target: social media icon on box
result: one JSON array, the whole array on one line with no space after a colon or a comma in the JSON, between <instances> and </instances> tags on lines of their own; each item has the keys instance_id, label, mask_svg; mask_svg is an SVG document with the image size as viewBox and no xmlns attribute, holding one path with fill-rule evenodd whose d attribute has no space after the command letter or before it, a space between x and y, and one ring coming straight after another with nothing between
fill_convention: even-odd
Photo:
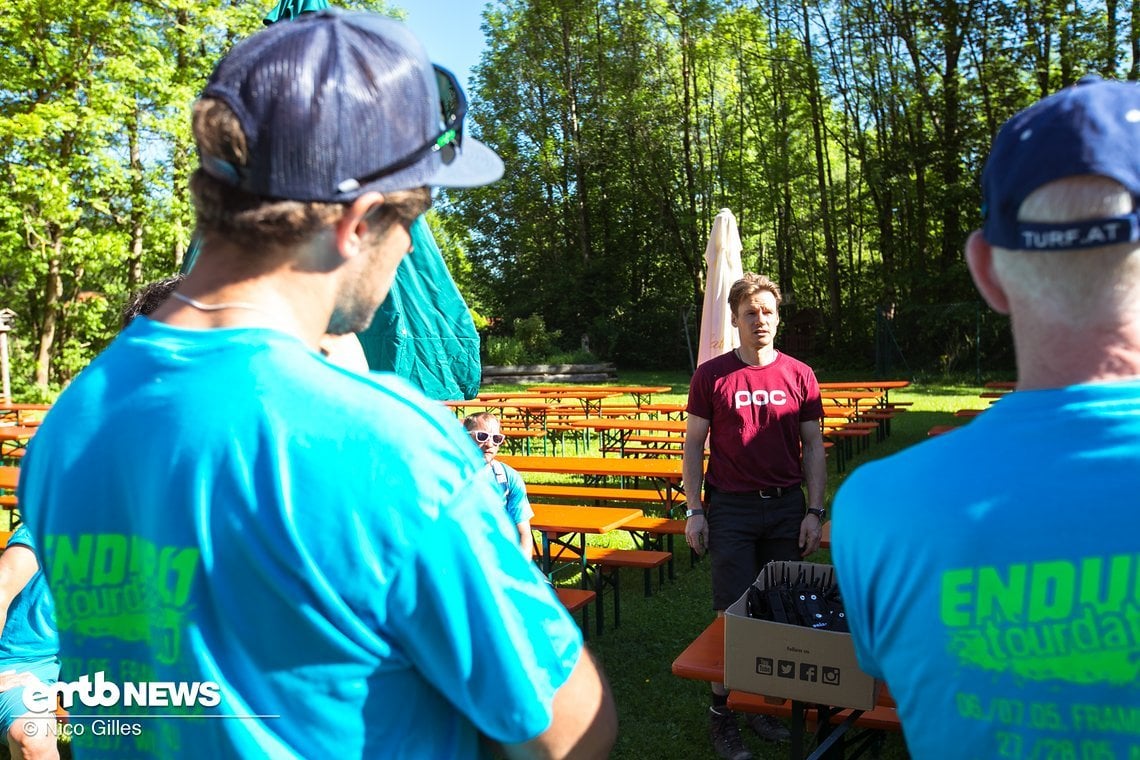
<instances>
[{"instance_id":1,"label":"social media icon on box","mask_svg":"<svg viewBox=\"0 0 1140 760\"><path fill-rule=\"evenodd\" d=\"M826 684L836 686L840 685L840 669L835 667L823 667L821 670L821 681Z\"/></svg>"},{"instance_id":2,"label":"social media icon on box","mask_svg":"<svg viewBox=\"0 0 1140 760\"><path fill-rule=\"evenodd\" d=\"M774 674L774 662L772 658L764 657L756 657L756 674L770 676Z\"/></svg>"},{"instance_id":3,"label":"social media icon on box","mask_svg":"<svg viewBox=\"0 0 1140 760\"><path fill-rule=\"evenodd\" d=\"M795 678L795 661L779 660L778 663L777 676L783 678Z\"/></svg>"}]
</instances>

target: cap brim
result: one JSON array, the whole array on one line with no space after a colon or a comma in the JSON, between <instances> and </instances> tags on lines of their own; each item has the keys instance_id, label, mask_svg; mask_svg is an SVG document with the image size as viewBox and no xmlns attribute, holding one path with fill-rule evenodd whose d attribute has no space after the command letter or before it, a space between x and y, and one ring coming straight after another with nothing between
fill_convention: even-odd
<instances>
[{"instance_id":1,"label":"cap brim","mask_svg":"<svg viewBox=\"0 0 1140 760\"><path fill-rule=\"evenodd\" d=\"M462 147L458 150L454 159L449 164L441 164L427 185L449 188L465 188L481 186L491 183L501 178L504 172L504 165L500 157L491 149L481 142L465 135L462 140Z\"/></svg>"}]
</instances>

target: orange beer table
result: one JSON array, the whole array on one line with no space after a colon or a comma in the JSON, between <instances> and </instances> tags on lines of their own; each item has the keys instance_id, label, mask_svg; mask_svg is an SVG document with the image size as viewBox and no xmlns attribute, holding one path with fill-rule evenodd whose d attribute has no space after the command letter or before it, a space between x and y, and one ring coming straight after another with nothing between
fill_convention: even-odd
<instances>
[{"instance_id":1,"label":"orange beer table","mask_svg":"<svg viewBox=\"0 0 1140 760\"><path fill-rule=\"evenodd\" d=\"M663 416L667 419L677 418L682 420L686 417L687 404L683 402L658 402L639 405L639 410L657 417Z\"/></svg>"},{"instance_id":2,"label":"orange beer table","mask_svg":"<svg viewBox=\"0 0 1140 760\"><path fill-rule=\"evenodd\" d=\"M571 560L576 559L581 575L580 585L584 589L589 588L592 569L595 598L597 634L603 633L605 616L602 595L604 586L609 582L614 594L614 625L620 624L620 587L618 577L608 579L600 567L590 568L587 555L586 536L590 534L600 535L615 530L643 515L639 509L621 508L532 504L534 515L531 520L532 529L540 531L542 537L541 564L543 572L549 579L553 578L554 547L558 547L558 555L568 555Z\"/></svg>"},{"instance_id":3,"label":"orange beer table","mask_svg":"<svg viewBox=\"0 0 1140 760\"><path fill-rule=\"evenodd\" d=\"M0 497L0 509L8 511L8 524L11 529L17 522L16 516L10 511L19 507L15 492L17 488L19 476L19 468L12 466L0 466L0 491L4 492Z\"/></svg>"},{"instance_id":4,"label":"orange beer table","mask_svg":"<svg viewBox=\"0 0 1140 760\"><path fill-rule=\"evenodd\" d=\"M9 459L17 458L23 455L27 443L35 434L38 428L29 426L0 426L0 458Z\"/></svg>"},{"instance_id":5,"label":"orange beer table","mask_svg":"<svg viewBox=\"0 0 1140 760\"><path fill-rule=\"evenodd\" d=\"M818 384L824 396L829 391L873 391L882 393L884 406L889 405L889 391L909 387L910 382L903 380L883 380L879 381L856 381L822 382Z\"/></svg>"},{"instance_id":6,"label":"orange beer table","mask_svg":"<svg viewBox=\"0 0 1140 760\"><path fill-rule=\"evenodd\" d=\"M51 404L37 403L26 403L0 402L0 421L13 422L17 425L38 425L46 412L51 409Z\"/></svg>"},{"instance_id":7,"label":"orange beer table","mask_svg":"<svg viewBox=\"0 0 1140 760\"><path fill-rule=\"evenodd\" d=\"M673 503L675 491L681 491L682 473L682 464L679 458L664 458L642 459L592 457L500 456L500 460L522 472L534 472L583 476L588 484L597 484L607 478L643 478L656 482L664 504L669 506Z\"/></svg>"},{"instance_id":8,"label":"orange beer table","mask_svg":"<svg viewBox=\"0 0 1140 760\"><path fill-rule=\"evenodd\" d=\"M615 395L629 395L633 397L636 406L641 406L643 402L647 403L651 401L653 393L667 393L673 389L669 386L628 385L623 386L597 385L537 385L529 387L531 391L547 392L551 391L569 393L574 391L591 392L603 391Z\"/></svg>"},{"instance_id":9,"label":"orange beer table","mask_svg":"<svg viewBox=\"0 0 1140 760\"><path fill-rule=\"evenodd\" d=\"M686 422L677 420L635 419L594 419L573 421L569 423L572 427L591 428L598 432L603 458L607 451L617 450L620 456L625 456L625 449L631 435L636 431L657 432L677 435L677 442L681 444L687 426Z\"/></svg>"},{"instance_id":10,"label":"orange beer table","mask_svg":"<svg viewBox=\"0 0 1140 760\"><path fill-rule=\"evenodd\" d=\"M836 751L842 758L843 746L839 743L852 725L879 730L900 731L900 727L893 699L884 685L880 692L875 709L868 712L815 705L818 746L808 758L831 757ZM717 616L682 652L672 663L672 673L679 677L714 683L724 683L724 640L725 622L723 616ZM794 760L800 760L804 755L808 705L794 700L772 699L759 695L731 690L728 699L729 708L743 712L756 712L791 719L791 738L790 757ZM832 723L839 724L832 730Z\"/></svg>"},{"instance_id":11,"label":"orange beer table","mask_svg":"<svg viewBox=\"0 0 1140 760\"><path fill-rule=\"evenodd\" d=\"M493 401L476 398L469 400L450 400L441 402L447 407L455 411L461 419L468 414L472 408L485 411L498 410L501 427L509 427L512 420L520 422L524 431L540 431L544 440L543 447L545 452L545 437L547 430L547 417L553 406L538 400ZM529 438L526 438L526 448L529 453Z\"/></svg>"},{"instance_id":12,"label":"orange beer table","mask_svg":"<svg viewBox=\"0 0 1140 760\"><path fill-rule=\"evenodd\" d=\"M586 564L585 538L587 534L601 535L618 529L625 524L643 516L641 510L630 508L575 506L562 506L536 503L532 505L534 513L531 522L531 529L542 532L542 571L549 576L552 570L552 544L565 546L573 550L580 557L583 572ZM577 538L577 546L571 545Z\"/></svg>"}]
</instances>

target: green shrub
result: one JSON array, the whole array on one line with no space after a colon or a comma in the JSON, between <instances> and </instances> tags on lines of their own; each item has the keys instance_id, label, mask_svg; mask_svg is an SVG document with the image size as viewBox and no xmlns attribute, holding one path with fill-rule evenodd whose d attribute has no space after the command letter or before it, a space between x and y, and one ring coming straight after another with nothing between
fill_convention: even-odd
<instances>
[{"instance_id":1,"label":"green shrub","mask_svg":"<svg viewBox=\"0 0 1140 760\"><path fill-rule=\"evenodd\" d=\"M514 337L521 342L524 349L524 363L538 363L558 350L557 342L561 335L561 331L555 330L548 330L542 317L536 313L526 318L515 319L512 324Z\"/></svg>"},{"instance_id":2,"label":"green shrub","mask_svg":"<svg viewBox=\"0 0 1140 760\"><path fill-rule=\"evenodd\" d=\"M562 333L557 330L548 330L541 315L534 314L529 317L516 319L512 323L512 334L508 336L494 335L485 335L483 341L483 352L486 362L491 365L513 365L591 363L597 361L591 352L581 349L570 352L559 349L558 342Z\"/></svg>"},{"instance_id":3,"label":"green shrub","mask_svg":"<svg viewBox=\"0 0 1140 760\"><path fill-rule=\"evenodd\" d=\"M488 336L483 344L487 363L491 365L515 365L524 363L524 347L521 341L514 337L508 336Z\"/></svg>"}]
</instances>

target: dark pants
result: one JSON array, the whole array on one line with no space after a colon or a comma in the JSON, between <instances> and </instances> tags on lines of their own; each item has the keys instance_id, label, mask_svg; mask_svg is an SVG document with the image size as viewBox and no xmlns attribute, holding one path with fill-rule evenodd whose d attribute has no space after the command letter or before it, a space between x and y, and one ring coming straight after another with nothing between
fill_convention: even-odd
<instances>
[{"instance_id":1,"label":"dark pants","mask_svg":"<svg viewBox=\"0 0 1140 760\"><path fill-rule=\"evenodd\" d=\"M732 493L706 488L714 610L721 612L742 596L768 562L775 560L800 560L799 533L806 506L802 489L795 488L779 497L764 498L757 493Z\"/></svg>"}]
</instances>

